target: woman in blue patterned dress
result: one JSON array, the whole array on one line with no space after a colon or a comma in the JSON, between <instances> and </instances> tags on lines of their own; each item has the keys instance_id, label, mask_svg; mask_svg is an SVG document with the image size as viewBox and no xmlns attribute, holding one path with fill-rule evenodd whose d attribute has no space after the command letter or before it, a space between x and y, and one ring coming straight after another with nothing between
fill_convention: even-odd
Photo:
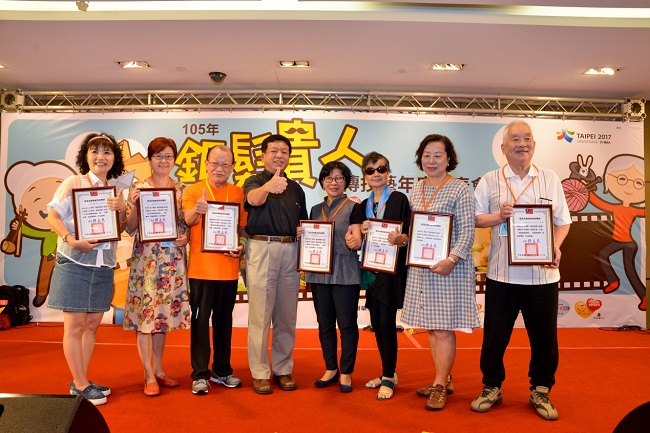
<instances>
[{"instance_id":1,"label":"woman in blue patterned dress","mask_svg":"<svg viewBox=\"0 0 650 433\"><path fill-rule=\"evenodd\" d=\"M416 183L411 196L411 208L413 212L420 211L453 214L453 221L449 256L428 268L409 267L404 305L401 320L408 326L426 329L436 374L432 385L417 391L418 395L429 395L425 407L429 410L444 409L447 393L453 392L450 373L455 358L456 346L456 330L468 332L480 326L475 295L475 270L471 252L474 239L474 200L467 184L448 173L458 166L458 159L452 143L446 136L432 134L423 139L416 152L416 165L427 174L427 178Z\"/></svg>"},{"instance_id":2,"label":"woman in blue patterned dress","mask_svg":"<svg viewBox=\"0 0 650 433\"><path fill-rule=\"evenodd\" d=\"M135 236L124 319L124 329L136 331L136 339L138 350L144 369L145 382L144 387L144 395L153 396L160 394L159 386L175 387L180 383L164 373L162 361L167 332L177 329L189 329L190 315L188 292L186 246L189 239L188 228L184 220L181 203L181 199L184 185L170 178L177 152L176 142L169 138L157 137L148 146L148 159L151 169L151 176L139 181L131 187L129 198L130 210L127 222L127 231ZM155 242L141 242L138 226L138 219L135 207L139 199L141 188L174 188L176 192L176 204L180 235L175 241Z\"/></svg>"}]
</instances>

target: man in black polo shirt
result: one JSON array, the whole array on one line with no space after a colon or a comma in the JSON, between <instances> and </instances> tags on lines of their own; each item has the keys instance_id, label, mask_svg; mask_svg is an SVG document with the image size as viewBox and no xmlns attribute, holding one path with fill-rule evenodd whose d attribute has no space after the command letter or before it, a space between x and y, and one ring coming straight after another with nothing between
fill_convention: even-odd
<instances>
[{"instance_id":1,"label":"man in black polo shirt","mask_svg":"<svg viewBox=\"0 0 650 433\"><path fill-rule=\"evenodd\" d=\"M273 362L273 380L284 390L296 390L296 381L292 378L293 362L292 353L294 349L299 282L299 274L297 270L298 245L296 241L296 231L300 219L308 219L304 192L298 184L285 176L284 171L288 165L291 151L291 144L288 138L281 135L271 135L264 140L261 147L265 169L260 173L250 177L244 182L245 205L248 215L246 231L250 236L246 256L249 311L248 330L248 351L249 365L253 379L253 390L259 394L270 394L272 390L270 381L271 371L268 353L268 339L271 322L273 327L271 358Z\"/></svg>"}]
</instances>

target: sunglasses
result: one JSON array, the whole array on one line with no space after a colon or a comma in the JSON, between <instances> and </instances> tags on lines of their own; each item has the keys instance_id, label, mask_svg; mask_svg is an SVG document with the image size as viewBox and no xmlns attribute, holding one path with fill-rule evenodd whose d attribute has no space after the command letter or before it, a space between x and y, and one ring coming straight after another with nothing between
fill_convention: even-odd
<instances>
[{"instance_id":1,"label":"sunglasses","mask_svg":"<svg viewBox=\"0 0 650 433\"><path fill-rule=\"evenodd\" d=\"M373 168L369 167L364 170L365 174L368 175L373 175L375 172L376 171L382 174L386 173L388 170L387 166L381 165L379 167Z\"/></svg>"}]
</instances>

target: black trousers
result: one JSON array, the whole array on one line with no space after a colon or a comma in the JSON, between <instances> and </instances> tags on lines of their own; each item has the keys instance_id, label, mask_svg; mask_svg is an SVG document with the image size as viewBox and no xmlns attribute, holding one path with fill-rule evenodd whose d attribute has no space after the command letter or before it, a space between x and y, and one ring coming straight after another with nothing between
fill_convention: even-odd
<instances>
[{"instance_id":1,"label":"black trousers","mask_svg":"<svg viewBox=\"0 0 650 433\"><path fill-rule=\"evenodd\" d=\"M210 355L210 336L209 321L212 316L212 340L213 358L212 371L219 376L227 376L233 373L230 361L231 355L232 325L232 315L236 298L238 280L213 280L189 279L190 290L191 324L191 339L190 344L192 372L191 376L193 380L211 378L211 371L209 367Z\"/></svg>"},{"instance_id":2,"label":"black trousers","mask_svg":"<svg viewBox=\"0 0 650 433\"><path fill-rule=\"evenodd\" d=\"M340 333L341 345L340 370L341 374L353 374L356 359L359 336L357 321L357 314L360 291L358 286L350 285L315 284L311 284L313 300L319 327L319 336L325 364L327 370L334 370L338 368L337 357L337 337L336 324L338 323Z\"/></svg>"},{"instance_id":3,"label":"black trousers","mask_svg":"<svg viewBox=\"0 0 650 433\"><path fill-rule=\"evenodd\" d=\"M480 366L483 376L483 385L500 387L506 376L503 358L511 337L515 321L520 310L523 317L531 348L531 357L528 374L530 378L531 389L537 386L544 386L550 389L555 383L555 374L558 368L559 356L557 333L558 283L539 285L526 285L510 284L486 279L484 335L480 359Z\"/></svg>"},{"instance_id":4,"label":"black trousers","mask_svg":"<svg viewBox=\"0 0 650 433\"><path fill-rule=\"evenodd\" d=\"M374 331L377 344L382 364L382 376L393 378L396 367L397 359L398 345L396 329L396 319L397 309L381 302L372 296L370 292L366 291L367 304L370 313L371 325Z\"/></svg>"}]
</instances>

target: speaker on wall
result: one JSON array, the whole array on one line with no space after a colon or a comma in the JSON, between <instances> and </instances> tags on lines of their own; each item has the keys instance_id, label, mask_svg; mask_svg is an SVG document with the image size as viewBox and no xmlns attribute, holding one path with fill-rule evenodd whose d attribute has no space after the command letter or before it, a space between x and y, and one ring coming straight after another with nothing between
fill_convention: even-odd
<instances>
[{"instance_id":1,"label":"speaker on wall","mask_svg":"<svg viewBox=\"0 0 650 433\"><path fill-rule=\"evenodd\" d=\"M101 413L92 403L80 396L58 395L0 394L0 432L25 433L78 433L82 432L105 433L110 433L108 426Z\"/></svg>"}]
</instances>

